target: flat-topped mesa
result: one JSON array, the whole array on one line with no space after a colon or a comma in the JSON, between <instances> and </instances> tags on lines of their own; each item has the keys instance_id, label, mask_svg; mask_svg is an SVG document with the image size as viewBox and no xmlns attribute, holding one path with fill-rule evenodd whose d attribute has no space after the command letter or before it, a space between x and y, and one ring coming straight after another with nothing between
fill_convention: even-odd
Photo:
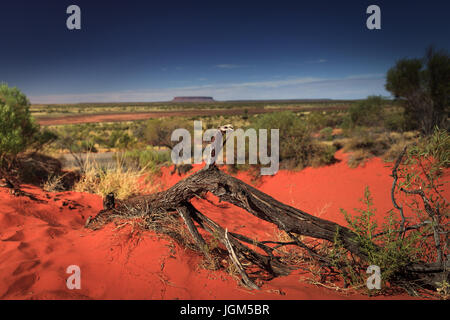
<instances>
[{"instance_id":1,"label":"flat-topped mesa","mask_svg":"<svg viewBox=\"0 0 450 320\"><path fill-rule=\"evenodd\" d=\"M177 97L174 97L173 102L214 102L216 101L212 98L214 97L200 96L181 96Z\"/></svg>"}]
</instances>

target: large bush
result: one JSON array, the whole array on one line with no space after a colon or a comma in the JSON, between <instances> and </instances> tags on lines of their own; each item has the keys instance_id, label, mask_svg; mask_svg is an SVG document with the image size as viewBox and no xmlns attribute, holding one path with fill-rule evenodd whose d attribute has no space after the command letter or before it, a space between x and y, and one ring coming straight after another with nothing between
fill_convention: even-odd
<instances>
[{"instance_id":1,"label":"large bush","mask_svg":"<svg viewBox=\"0 0 450 320\"><path fill-rule=\"evenodd\" d=\"M382 125L384 118L386 101L383 97L379 96L369 96L368 98L357 103L353 105L349 108L349 127L362 126L373 126Z\"/></svg>"},{"instance_id":2,"label":"large bush","mask_svg":"<svg viewBox=\"0 0 450 320\"><path fill-rule=\"evenodd\" d=\"M430 48L423 59L401 59L387 72L387 81L385 87L389 91L404 104L405 112L405 116L407 119L408 129L420 129L426 134L431 134L435 126L445 128L448 124L447 120L450 109L450 55L444 51L436 51L432 48Z\"/></svg>"},{"instance_id":3,"label":"large bush","mask_svg":"<svg viewBox=\"0 0 450 320\"><path fill-rule=\"evenodd\" d=\"M4 84L0 84L0 162L2 162L8 158L14 157L20 152L24 150L29 146L39 140L37 136L39 129L38 125L32 119L29 108L30 104L26 96L17 88L11 88Z\"/></svg>"},{"instance_id":4,"label":"large bush","mask_svg":"<svg viewBox=\"0 0 450 320\"><path fill-rule=\"evenodd\" d=\"M148 145L153 146L157 146L166 147L170 149L179 142L171 142L171 136L174 130L181 128L184 128L192 132L193 127L192 123L182 119L172 118L168 118L166 119L152 119L148 120L142 133L141 134L143 139Z\"/></svg>"},{"instance_id":5,"label":"large bush","mask_svg":"<svg viewBox=\"0 0 450 320\"><path fill-rule=\"evenodd\" d=\"M261 129L268 129L269 134L271 129L279 129L279 134L280 138L279 145L279 152L281 164L288 168L292 168L296 167L300 168L313 165L329 164L334 158L335 147L324 145L313 139L311 135L311 129L306 121L292 112L277 112L263 115L257 118L253 126L256 130ZM269 139L268 148L270 151L270 143L271 139Z\"/></svg>"}]
</instances>

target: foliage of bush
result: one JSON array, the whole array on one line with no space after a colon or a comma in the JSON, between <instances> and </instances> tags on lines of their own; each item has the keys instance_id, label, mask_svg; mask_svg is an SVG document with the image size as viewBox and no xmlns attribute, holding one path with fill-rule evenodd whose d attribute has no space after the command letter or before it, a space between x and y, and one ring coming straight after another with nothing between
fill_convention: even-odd
<instances>
[{"instance_id":1,"label":"foliage of bush","mask_svg":"<svg viewBox=\"0 0 450 320\"><path fill-rule=\"evenodd\" d=\"M448 116L450 104L450 55L445 51L437 51L430 47L427 51L425 57L421 59L401 59L387 72L387 81L385 87L390 92L403 103L405 110L406 123L409 129L420 129L426 134L432 134L434 127L448 128Z\"/></svg>"},{"instance_id":2,"label":"foliage of bush","mask_svg":"<svg viewBox=\"0 0 450 320\"><path fill-rule=\"evenodd\" d=\"M366 128L358 127L353 129L351 133L349 138L344 145L344 152L357 152L358 155L364 154L368 157L378 156L382 156L389 148L391 142L388 134L384 132L380 132Z\"/></svg>"},{"instance_id":3,"label":"foliage of bush","mask_svg":"<svg viewBox=\"0 0 450 320\"><path fill-rule=\"evenodd\" d=\"M30 104L25 95L16 88L10 88L5 84L0 84L0 157L13 156L26 149L34 140L35 135L38 133L38 127L33 120L30 114L29 108Z\"/></svg>"},{"instance_id":4,"label":"foliage of bush","mask_svg":"<svg viewBox=\"0 0 450 320\"><path fill-rule=\"evenodd\" d=\"M312 165L318 165L329 164L334 160L335 147L320 144L311 137L311 129L305 121L291 112L278 112L280 113L266 114L258 117L252 125L256 130L263 129L267 129L270 135L270 129L279 129L279 134L280 138L279 145L280 162L287 164L288 167L295 168L300 168ZM268 150L270 150L270 137L269 142Z\"/></svg>"},{"instance_id":5,"label":"foliage of bush","mask_svg":"<svg viewBox=\"0 0 450 320\"><path fill-rule=\"evenodd\" d=\"M326 127L321 130L320 131L321 136L326 140L331 141L333 138L332 134L333 132L333 128L329 127Z\"/></svg>"},{"instance_id":6,"label":"foliage of bush","mask_svg":"<svg viewBox=\"0 0 450 320\"><path fill-rule=\"evenodd\" d=\"M404 280L398 281L408 265L415 262L420 263L434 263L447 260L449 255L448 238L448 221L450 217L449 206L444 187L445 172L450 167L450 137L447 130L440 130L436 128L433 135L409 146L405 155L399 163L397 172L398 178L393 197L399 207L391 210L380 227L374 218L376 211L373 206L373 201L368 187L366 187L362 201L365 206L361 209L355 209L356 214L352 216L342 209L349 228L356 233L356 240L368 259L364 263L350 255L336 236L333 247L326 252L333 265L348 284L356 286L363 286L366 276L365 271L368 265L375 265L380 267L383 284L382 291L389 286L398 285L408 289L418 288L414 282L410 282L405 285ZM448 296L446 280L439 282L438 294L442 296ZM406 217L404 226L402 214ZM448 277L444 271L442 277Z\"/></svg>"},{"instance_id":7,"label":"foliage of bush","mask_svg":"<svg viewBox=\"0 0 450 320\"><path fill-rule=\"evenodd\" d=\"M309 126L313 129L322 129L328 127L336 128L342 126L345 120L347 112L331 111L312 111L304 116L304 121L308 122Z\"/></svg>"},{"instance_id":8,"label":"foliage of bush","mask_svg":"<svg viewBox=\"0 0 450 320\"><path fill-rule=\"evenodd\" d=\"M132 139L128 134L128 133L123 131L117 130L113 130L110 135L105 144L110 148L114 148L125 149L131 144L132 140Z\"/></svg>"},{"instance_id":9,"label":"foliage of bush","mask_svg":"<svg viewBox=\"0 0 450 320\"><path fill-rule=\"evenodd\" d=\"M405 145L414 142L418 139L418 132L388 132L382 128L377 128L357 127L346 133L348 138L337 140L336 143L342 143L345 152L350 152L349 161L348 163L350 167L356 167L368 159L374 157L381 157L387 161L394 161L401 152Z\"/></svg>"},{"instance_id":10,"label":"foliage of bush","mask_svg":"<svg viewBox=\"0 0 450 320\"><path fill-rule=\"evenodd\" d=\"M193 127L193 123L179 118L169 118L167 119L152 119L148 120L143 130L142 135L143 139L147 145L155 146L159 146L166 147L170 149L179 142L172 142L171 139L172 132L177 129L182 128L192 131Z\"/></svg>"},{"instance_id":11,"label":"foliage of bush","mask_svg":"<svg viewBox=\"0 0 450 320\"><path fill-rule=\"evenodd\" d=\"M450 218L450 207L446 191L445 184L449 182L447 176L450 165L450 136L447 130L435 128L433 135L425 138L408 148L405 159L398 170L399 182L399 187L408 190L420 190L425 195L427 204L425 206L421 195L417 194L404 194L405 200L405 207L415 214L418 223L422 223L429 220L433 223L427 224L428 234L434 234L435 238L431 237L427 241L422 243L422 247L427 248L427 251L433 253L428 257L428 261L433 261L436 257L438 253L435 249L435 239L440 239L440 250L444 260L449 258L450 252L448 237L449 230L448 226L448 222Z\"/></svg>"},{"instance_id":12,"label":"foliage of bush","mask_svg":"<svg viewBox=\"0 0 450 320\"><path fill-rule=\"evenodd\" d=\"M144 150L129 150L124 152L121 156L125 164L129 166L150 171L156 171L162 165L167 164L171 162L170 150L157 150L153 148L149 148Z\"/></svg>"},{"instance_id":13,"label":"foliage of bush","mask_svg":"<svg viewBox=\"0 0 450 320\"><path fill-rule=\"evenodd\" d=\"M357 103L351 106L348 111L348 121L347 125L351 128L358 126L371 126L382 125L384 119L385 107L387 102L383 97L379 96L369 96L368 98Z\"/></svg>"},{"instance_id":14,"label":"foliage of bush","mask_svg":"<svg viewBox=\"0 0 450 320\"><path fill-rule=\"evenodd\" d=\"M391 210L380 229L374 218L376 210L373 206L373 200L368 187L365 188L363 199L360 200L364 205L364 209L355 209L356 216L352 216L342 209L341 210L345 217L349 228L357 234L357 240L360 245L361 249L368 257L367 265L375 265L380 267L382 280L385 282L395 280L395 274L399 272L406 266L412 262L417 262L421 255L421 249L418 245L423 239L423 234L420 232L412 232L405 235L405 237L399 237L398 231L401 223L400 217Z\"/></svg>"},{"instance_id":15,"label":"foliage of bush","mask_svg":"<svg viewBox=\"0 0 450 320\"><path fill-rule=\"evenodd\" d=\"M384 114L384 126L387 130L401 132L406 131L408 127L405 117L403 108L392 108L392 110L386 110Z\"/></svg>"},{"instance_id":16,"label":"foliage of bush","mask_svg":"<svg viewBox=\"0 0 450 320\"><path fill-rule=\"evenodd\" d=\"M11 88L4 84L0 84L0 165L5 160L9 161L15 158L17 154L31 147L38 148L51 140L53 140L57 137L49 131L45 130L41 132L38 124L36 124L30 113L30 104L26 96L18 88Z\"/></svg>"},{"instance_id":17,"label":"foliage of bush","mask_svg":"<svg viewBox=\"0 0 450 320\"><path fill-rule=\"evenodd\" d=\"M92 123L58 126L51 129L58 135L58 139L51 145L55 148L68 150L75 153L86 152L97 152L97 150L102 148L111 149L127 149L133 147L137 144L137 139L133 137L133 130L142 124L138 122L130 124L125 122L123 123Z\"/></svg>"}]
</instances>

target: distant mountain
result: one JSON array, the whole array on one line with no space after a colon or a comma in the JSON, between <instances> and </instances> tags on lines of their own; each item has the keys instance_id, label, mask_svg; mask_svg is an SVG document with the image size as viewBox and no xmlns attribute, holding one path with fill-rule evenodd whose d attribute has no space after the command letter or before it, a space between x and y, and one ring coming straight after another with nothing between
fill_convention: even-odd
<instances>
[{"instance_id":1,"label":"distant mountain","mask_svg":"<svg viewBox=\"0 0 450 320\"><path fill-rule=\"evenodd\" d=\"M173 102L214 102L216 101L212 98L214 97L198 96L182 96L178 97L174 97Z\"/></svg>"}]
</instances>

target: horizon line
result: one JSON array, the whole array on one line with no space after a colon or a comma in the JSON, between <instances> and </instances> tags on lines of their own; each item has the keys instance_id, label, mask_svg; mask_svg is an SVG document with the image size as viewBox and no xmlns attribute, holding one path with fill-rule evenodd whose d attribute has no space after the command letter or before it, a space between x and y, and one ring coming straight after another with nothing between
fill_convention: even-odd
<instances>
[{"instance_id":1,"label":"horizon line","mask_svg":"<svg viewBox=\"0 0 450 320\"><path fill-rule=\"evenodd\" d=\"M98 102L93 101L79 102L52 103L42 102L36 103L32 103L30 100L30 105L69 105L96 104L135 104L158 103L171 103L178 104L185 103L192 104L199 103L208 104L212 104L216 102L224 103L231 102L287 102L291 101L296 102L319 102L323 101L332 102L338 102L355 101L364 100L365 98L353 98L344 99L322 98L304 98L284 99L247 99L225 100L217 100L200 102L198 101L176 101L170 100L148 101L120 101ZM392 97L382 96L384 98L390 100L394 100ZM374 96L380 96L379 94ZM185 97L188 98L188 96Z\"/></svg>"}]
</instances>

